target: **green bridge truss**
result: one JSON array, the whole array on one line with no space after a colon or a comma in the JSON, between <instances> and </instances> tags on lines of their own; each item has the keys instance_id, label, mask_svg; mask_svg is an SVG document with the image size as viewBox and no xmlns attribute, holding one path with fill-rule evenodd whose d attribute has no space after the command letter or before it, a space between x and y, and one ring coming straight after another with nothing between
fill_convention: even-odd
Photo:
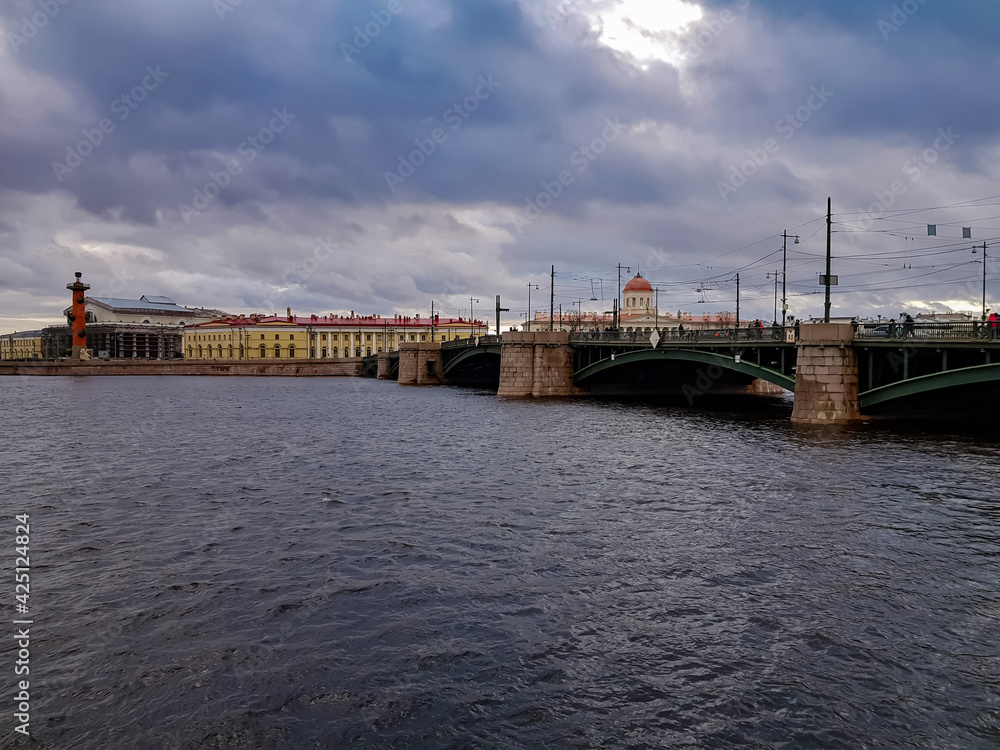
<instances>
[{"instance_id":1,"label":"green bridge truss","mask_svg":"<svg viewBox=\"0 0 1000 750\"><path fill-rule=\"evenodd\" d=\"M926 393L970 385L993 382L1000 382L1000 363L993 363L944 371L898 381L860 393L859 398L861 410L899 399Z\"/></svg>"},{"instance_id":2,"label":"green bridge truss","mask_svg":"<svg viewBox=\"0 0 1000 750\"><path fill-rule=\"evenodd\" d=\"M643 349L617 354L614 359L606 358L582 368L575 373L575 383L584 384L600 373L608 371L614 368L645 361L674 361L695 363L718 367L746 375L756 379L761 379L788 390L794 390L795 377L774 369L743 360L742 355L738 363L734 354L725 354L702 350L674 349Z\"/></svg>"}]
</instances>

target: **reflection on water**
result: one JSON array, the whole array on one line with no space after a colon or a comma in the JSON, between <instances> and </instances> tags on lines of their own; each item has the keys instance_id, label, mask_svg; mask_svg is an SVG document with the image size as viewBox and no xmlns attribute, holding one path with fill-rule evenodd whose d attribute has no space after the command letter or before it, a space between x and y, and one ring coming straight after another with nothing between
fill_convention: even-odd
<instances>
[{"instance_id":1,"label":"reflection on water","mask_svg":"<svg viewBox=\"0 0 1000 750\"><path fill-rule=\"evenodd\" d=\"M719 401L697 410L667 402L614 400L502 401L485 392L360 380L184 378L2 379L4 511L32 513L32 729L42 745L56 748L519 747L996 747L1000 708L996 642L1000 564L1000 440L986 436L875 424L850 428L802 428L789 424L790 403L781 399Z\"/></svg>"}]
</instances>

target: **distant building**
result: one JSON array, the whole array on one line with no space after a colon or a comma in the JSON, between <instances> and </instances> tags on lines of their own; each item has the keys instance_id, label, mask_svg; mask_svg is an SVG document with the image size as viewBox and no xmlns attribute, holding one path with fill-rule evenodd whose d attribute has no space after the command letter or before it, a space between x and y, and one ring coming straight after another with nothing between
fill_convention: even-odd
<instances>
[{"instance_id":1,"label":"distant building","mask_svg":"<svg viewBox=\"0 0 1000 750\"><path fill-rule=\"evenodd\" d=\"M101 358L137 358L160 359L183 357L183 334L185 326L211 320L213 316L217 317L227 315L224 311L201 308L190 308L179 305L169 297L145 295L138 299L91 297L85 297L86 339L87 347L94 356ZM53 326L43 330L43 356L51 357L68 356L70 347L70 331L68 326ZM68 307L63 314L71 313Z\"/></svg>"},{"instance_id":2,"label":"distant building","mask_svg":"<svg viewBox=\"0 0 1000 750\"><path fill-rule=\"evenodd\" d=\"M488 327L485 323L461 318L436 318L432 325L430 318L410 317L398 315L390 318L373 316L288 316L226 316L188 326L184 332L184 354L187 359L324 359L365 356L385 351L396 351L403 342L448 341L487 334Z\"/></svg>"},{"instance_id":3,"label":"distant building","mask_svg":"<svg viewBox=\"0 0 1000 750\"><path fill-rule=\"evenodd\" d=\"M728 312L700 315L678 311L676 315L658 311L655 304L655 293L650 282L638 274L626 283L622 291L622 305L620 315L620 328L624 331L651 331L655 328L662 330L677 330L682 324L685 330L726 328L735 326L735 314ZM613 313L584 313L580 314L564 312L555 316L552 327L555 331L591 331L597 328L604 330L614 327ZM524 331L549 331L550 317L540 312L524 324Z\"/></svg>"},{"instance_id":4,"label":"distant building","mask_svg":"<svg viewBox=\"0 0 1000 750\"><path fill-rule=\"evenodd\" d=\"M40 359L44 356L42 330L31 330L0 335L0 361L11 360Z\"/></svg>"}]
</instances>

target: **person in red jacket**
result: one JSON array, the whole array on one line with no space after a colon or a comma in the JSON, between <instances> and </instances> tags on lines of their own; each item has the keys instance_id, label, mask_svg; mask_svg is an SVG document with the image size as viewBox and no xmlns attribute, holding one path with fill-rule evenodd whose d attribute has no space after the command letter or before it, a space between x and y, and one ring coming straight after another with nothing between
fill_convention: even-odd
<instances>
[{"instance_id":1,"label":"person in red jacket","mask_svg":"<svg viewBox=\"0 0 1000 750\"><path fill-rule=\"evenodd\" d=\"M992 341L998 338L998 323L1000 323L1000 319L996 313L991 313L988 318L988 320L990 327L990 337Z\"/></svg>"}]
</instances>

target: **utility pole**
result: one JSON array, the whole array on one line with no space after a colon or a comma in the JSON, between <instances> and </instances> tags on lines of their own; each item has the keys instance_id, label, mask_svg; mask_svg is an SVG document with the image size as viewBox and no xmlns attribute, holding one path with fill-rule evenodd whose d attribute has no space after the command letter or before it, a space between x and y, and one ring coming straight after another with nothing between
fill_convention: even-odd
<instances>
[{"instance_id":1,"label":"utility pole","mask_svg":"<svg viewBox=\"0 0 1000 750\"><path fill-rule=\"evenodd\" d=\"M654 291L655 298L654 299L654 330L658 330L658 295L659 289L655 286Z\"/></svg>"},{"instance_id":2,"label":"utility pole","mask_svg":"<svg viewBox=\"0 0 1000 750\"><path fill-rule=\"evenodd\" d=\"M826 244L826 277L825 306L824 323L830 323L831 298L831 245L832 215L831 210L832 202L830 197L828 197L827 227Z\"/></svg>"},{"instance_id":3,"label":"utility pole","mask_svg":"<svg viewBox=\"0 0 1000 750\"><path fill-rule=\"evenodd\" d=\"M777 322L777 284L780 272L776 270L773 275L774 279L774 316L771 321ZM772 274L768 274L769 277Z\"/></svg>"},{"instance_id":4,"label":"utility pole","mask_svg":"<svg viewBox=\"0 0 1000 750\"><path fill-rule=\"evenodd\" d=\"M985 322L986 319L986 289L987 267L987 245L984 240L983 247L983 281L982 304L982 317Z\"/></svg>"},{"instance_id":5,"label":"utility pole","mask_svg":"<svg viewBox=\"0 0 1000 750\"><path fill-rule=\"evenodd\" d=\"M501 307L501 297L498 293L496 296L496 330L497 336L501 336L501 318L500 313L506 311L510 309Z\"/></svg>"},{"instance_id":6,"label":"utility pole","mask_svg":"<svg viewBox=\"0 0 1000 750\"><path fill-rule=\"evenodd\" d=\"M737 332L740 327L740 275L738 272L736 275L736 326Z\"/></svg>"},{"instance_id":7,"label":"utility pole","mask_svg":"<svg viewBox=\"0 0 1000 750\"><path fill-rule=\"evenodd\" d=\"M549 330L550 332L554 330L554 313L555 309L554 304L554 266L552 264L550 282L550 323Z\"/></svg>"},{"instance_id":8,"label":"utility pole","mask_svg":"<svg viewBox=\"0 0 1000 750\"><path fill-rule=\"evenodd\" d=\"M983 256L983 273L982 296L982 320L986 322L986 314L987 310L986 305L986 289L987 267L987 244L985 241L982 246ZM977 253L978 246L974 246L972 251L974 255Z\"/></svg>"},{"instance_id":9,"label":"utility pole","mask_svg":"<svg viewBox=\"0 0 1000 750\"><path fill-rule=\"evenodd\" d=\"M786 325L787 307L786 280L787 278L787 240L789 236L784 229L782 234L783 240L783 254L782 277L782 327ZM799 244L799 239L798 235L794 235L794 244Z\"/></svg>"},{"instance_id":10,"label":"utility pole","mask_svg":"<svg viewBox=\"0 0 1000 750\"><path fill-rule=\"evenodd\" d=\"M526 320L525 331L531 330L530 329L529 321L532 319L532 313L530 301L530 293L532 289L538 290L539 286L536 284L527 283L528 291L528 311L526 315Z\"/></svg>"},{"instance_id":11,"label":"utility pole","mask_svg":"<svg viewBox=\"0 0 1000 750\"><path fill-rule=\"evenodd\" d=\"M470 338L474 337L475 333L474 312L474 308L473 303L477 303L480 301L476 298L470 297Z\"/></svg>"},{"instance_id":12,"label":"utility pole","mask_svg":"<svg viewBox=\"0 0 1000 750\"><path fill-rule=\"evenodd\" d=\"M559 316L560 332L562 329L562 303L559 303Z\"/></svg>"},{"instance_id":13,"label":"utility pole","mask_svg":"<svg viewBox=\"0 0 1000 750\"><path fill-rule=\"evenodd\" d=\"M431 321L431 341L433 342L435 339L434 314L435 316L434 309L434 302L432 299L431 304L431 313L430 317Z\"/></svg>"}]
</instances>

